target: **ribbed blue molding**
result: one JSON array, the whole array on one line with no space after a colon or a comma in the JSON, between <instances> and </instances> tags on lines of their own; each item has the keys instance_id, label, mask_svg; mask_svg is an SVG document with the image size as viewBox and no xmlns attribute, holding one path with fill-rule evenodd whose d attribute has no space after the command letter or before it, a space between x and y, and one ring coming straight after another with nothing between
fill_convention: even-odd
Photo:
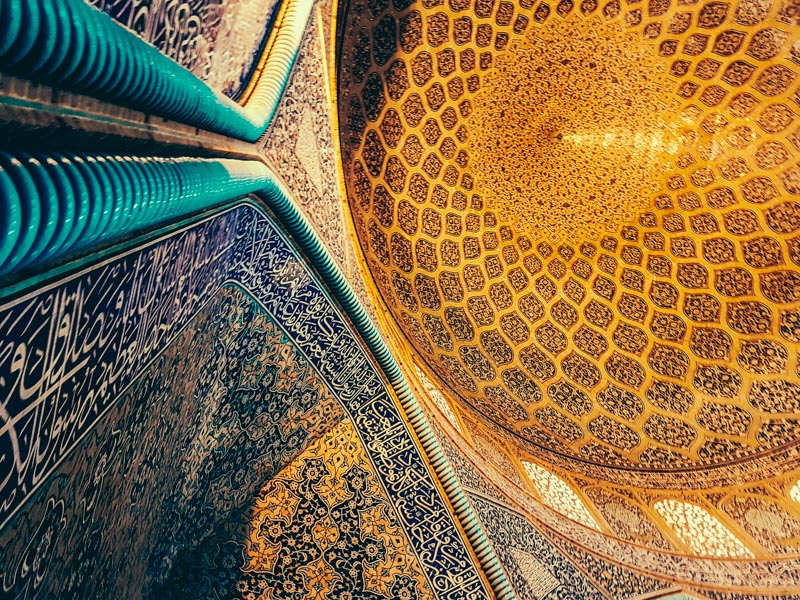
<instances>
[{"instance_id":1,"label":"ribbed blue molding","mask_svg":"<svg viewBox=\"0 0 800 600\"><path fill-rule=\"evenodd\" d=\"M251 103L243 107L222 94L214 91L198 78L99 10L80 0L0 0L0 71L47 83L245 141L256 142L268 126L289 76L313 2L309 0L290 0L285 13L292 16L273 45L281 50L274 60L267 62L264 73L267 92L262 93L257 86Z\"/></svg>"},{"instance_id":2,"label":"ribbed blue molding","mask_svg":"<svg viewBox=\"0 0 800 600\"><path fill-rule=\"evenodd\" d=\"M297 57L306 27L314 6L314 0L283 0L283 6L279 17L274 26L273 39L267 48L268 54L263 64L258 70L256 83L251 95L246 99L245 106L248 113L257 117L263 126L261 131L265 131L271 122L287 84Z\"/></svg>"},{"instance_id":3,"label":"ribbed blue molding","mask_svg":"<svg viewBox=\"0 0 800 600\"><path fill-rule=\"evenodd\" d=\"M499 600L510 600L516 596L480 523L439 444L397 361L374 325L352 287L286 189L271 172L258 195L269 206L317 270L325 283L344 310L371 352L394 390L446 493L492 588Z\"/></svg>"},{"instance_id":4,"label":"ribbed blue molding","mask_svg":"<svg viewBox=\"0 0 800 600\"><path fill-rule=\"evenodd\" d=\"M256 161L149 158L101 155L0 153L0 276L38 265L81 249L121 237L131 232L185 215L255 191L269 174L266 166Z\"/></svg>"}]
</instances>

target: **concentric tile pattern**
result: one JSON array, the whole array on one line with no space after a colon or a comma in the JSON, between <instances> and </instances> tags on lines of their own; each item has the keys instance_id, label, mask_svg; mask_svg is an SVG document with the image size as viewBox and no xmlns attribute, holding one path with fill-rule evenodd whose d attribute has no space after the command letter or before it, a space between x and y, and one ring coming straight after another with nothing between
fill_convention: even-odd
<instances>
[{"instance_id":1,"label":"concentric tile pattern","mask_svg":"<svg viewBox=\"0 0 800 600\"><path fill-rule=\"evenodd\" d=\"M797 124L800 47L797 41L798 5L786 1L595 3L468 0L377 1L352 1L345 22L340 77L342 141L350 204L375 281L411 343L467 405L515 436L515 444L571 471L627 481L618 469L646 472L650 484L672 486L697 477L685 469L728 466L731 479L757 470L771 451L796 442L800 389L796 348L800 338L800 175Z\"/></svg>"}]
</instances>

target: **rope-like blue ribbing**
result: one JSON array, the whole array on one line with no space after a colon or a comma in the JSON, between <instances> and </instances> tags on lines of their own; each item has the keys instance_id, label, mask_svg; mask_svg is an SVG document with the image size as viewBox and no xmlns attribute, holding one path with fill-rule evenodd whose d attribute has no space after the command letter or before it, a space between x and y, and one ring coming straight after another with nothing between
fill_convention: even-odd
<instances>
[{"instance_id":1,"label":"rope-like blue ribbing","mask_svg":"<svg viewBox=\"0 0 800 600\"><path fill-rule=\"evenodd\" d=\"M208 87L205 83L101 11L80 0L0 0L0 71L43 82L199 128L250 142L256 142L268 126L290 74L314 0L290 0L274 45L275 57L266 61L263 86L260 81L251 101L246 108Z\"/></svg>"}]
</instances>

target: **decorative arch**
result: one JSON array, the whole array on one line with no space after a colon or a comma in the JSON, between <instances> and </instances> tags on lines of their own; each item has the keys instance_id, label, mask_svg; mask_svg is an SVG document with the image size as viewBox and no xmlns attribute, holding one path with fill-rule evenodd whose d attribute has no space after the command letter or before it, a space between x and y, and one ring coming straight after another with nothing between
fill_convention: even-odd
<instances>
[{"instance_id":1,"label":"decorative arch","mask_svg":"<svg viewBox=\"0 0 800 600\"><path fill-rule=\"evenodd\" d=\"M526 461L522 461L523 466L541 499L546 505L572 519L586 526L598 530L602 529L590 512L583 501L567 482L537 464Z\"/></svg>"},{"instance_id":2,"label":"decorative arch","mask_svg":"<svg viewBox=\"0 0 800 600\"><path fill-rule=\"evenodd\" d=\"M654 508L674 531L680 540L696 554L701 555L720 557L754 558L754 554L735 534L716 517L704 508L693 503L671 499L664 499L654 503Z\"/></svg>"}]
</instances>

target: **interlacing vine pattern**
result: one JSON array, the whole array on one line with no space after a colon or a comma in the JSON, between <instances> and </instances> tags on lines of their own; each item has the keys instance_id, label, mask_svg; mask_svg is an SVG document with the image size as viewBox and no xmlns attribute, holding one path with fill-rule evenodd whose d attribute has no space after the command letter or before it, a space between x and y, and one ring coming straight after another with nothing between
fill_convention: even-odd
<instances>
[{"instance_id":1,"label":"interlacing vine pattern","mask_svg":"<svg viewBox=\"0 0 800 600\"><path fill-rule=\"evenodd\" d=\"M794 234L800 226L795 133L797 48L793 44L791 7L753 2L678 4L654 1L637 8L562 1L554 11L546 2L481 2L426 2L397 9L370 2L349 23L342 70L341 105L348 189L360 237L377 284L412 344L465 402L510 431L542 457L571 456L570 468L584 470L583 463L648 470L713 465L762 453L796 438L789 416L799 396L796 355L800 256ZM532 86L515 84L526 76Z\"/></svg>"}]
</instances>

